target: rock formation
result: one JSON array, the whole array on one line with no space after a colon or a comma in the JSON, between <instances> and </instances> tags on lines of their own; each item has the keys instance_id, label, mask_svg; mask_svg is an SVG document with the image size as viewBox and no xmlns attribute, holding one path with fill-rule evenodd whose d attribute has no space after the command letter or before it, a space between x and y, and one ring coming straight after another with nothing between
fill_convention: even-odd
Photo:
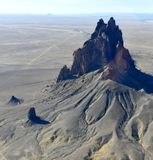
<instances>
[{"instance_id":1,"label":"rock formation","mask_svg":"<svg viewBox=\"0 0 153 160\"><path fill-rule=\"evenodd\" d=\"M9 101L8 104L14 105L18 105L23 103L25 101L22 99L18 98L14 96L12 96Z\"/></svg>"},{"instance_id":2,"label":"rock formation","mask_svg":"<svg viewBox=\"0 0 153 160\"><path fill-rule=\"evenodd\" d=\"M102 79L110 79L120 83L136 89L140 89L142 88L148 92L153 92L153 80L152 76L144 74L135 67L134 61L130 55L129 50L124 47L124 43L122 35L122 31L120 30L113 17L112 16L106 25L102 19L101 18L98 22L94 32L91 34L91 38L87 41L84 44L82 48L80 48L73 53L74 57L74 60L70 70L67 66L65 66L61 69L60 73L57 79L57 83L64 80L73 79L81 76L82 75L98 69L100 69L102 73Z\"/></svg>"},{"instance_id":3,"label":"rock formation","mask_svg":"<svg viewBox=\"0 0 153 160\"><path fill-rule=\"evenodd\" d=\"M31 107L28 112L28 119L27 123L30 125L35 124L49 124L49 121L44 120L37 116L36 113L35 108L33 107Z\"/></svg>"},{"instance_id":4,"label":"rock formation","mask_svg":"<svg viewBox=\"0 0 153 160\"><path fill-rule=\"evenodd\" d=\"M73 78L72 77L71 73L69 68L65 65L65 67L64 65L60 72L58 77L57 82L59 82L61 80L65 80Z\"/></svg>"},{"instance_id":5,"label":"rock formation","mask_svg":"<svg viewBox=\"0 0 153 160\"><path fill-rule=\"evenodd\" d=\"M1 106L0 125L0 159L16 160L20 159L37 160L153 160L153 94L148 94L143 90L137 91L142 88L149 92L153 92L153 78L147 74L143 73L136 68L133 60L128 51L124 46L122 34L112 17L106 25L103 20L99 21L95 30L90 39L86 42L82 48L75 52L73 65L70 69L66 66L63 67L57 79L58 83L47 86L45 92L42 92L40 96L37 96L35 100L30 102L33 107L27 109L27 122L23 124L25 117L25 111L29 103L25 104L24 107L16 107L10 108ZM43 114L43 119L40 116L37 112L37 109L42 116ZM49 122L44 119L48 119L51 125L47 125ZM64 81L68 79L73 79L75 80ZM132 88L126 87L131 86Z\"/></svg>"},{"instance_id":6,"label":"rock formation","mask_svg":"<svg viewBox=\"0 0 153 160\"><path fill-rule=\"evenodd\" d=\"M28 120L34 121L32 120L34 119L38 116L36 116L35 108L33 107L29 109L28 114Z\"/></svg>"}]
</instances>

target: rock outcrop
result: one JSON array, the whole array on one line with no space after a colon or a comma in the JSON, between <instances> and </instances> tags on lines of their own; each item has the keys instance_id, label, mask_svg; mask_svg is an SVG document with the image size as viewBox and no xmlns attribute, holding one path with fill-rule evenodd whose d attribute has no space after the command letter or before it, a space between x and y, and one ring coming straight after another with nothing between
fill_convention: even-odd
<instances>
[{"instance_id":1,"label":"rock outcrop","mask_svg":"<svg viewBox=\"0 0 153 160\"><path fill-rule=\"evenodd\" d=\"M118 47L123 48L123 42L122 33L118 26L116 24L114 19L110 17L110 19L106 25L102 19L101 18L98 22L94 32L89 40L85 42L82 48L80 48L73 53L74 57L74 60L71 69L68 69L65 65L61 70L59 76L57 80L58 82L62 80L70 79L71 78L78 77L84 74L100 68L102 68L111 61L115 57L117 50Z\"/></svg>"},{"instance_id":2,"label":"rock outcrop","mask_svg":"<svg viewBox=\"0 0 153 160\"><path fill-rule=\"evenodd\" d=\"M135 67L135 64L128 50L124 47L124 43L122 35L122 31L120 30L113 17L112 16L106 25L102 19L101 18L98 22L94 32L91 34L91 38L87 41L84 44L82 48L80 48L73 53L74 57L74 60L70 70L67 66L65 66L61 69L60 73L57 79L57 83L58 82L65 80L77 78L85 74L95 70L100 69L102 73L102 79L110 79L120 83L126 85L135 89L142 89L142 88L148 92L153 92L153 77L144 73L143 73Z\"/></svg>"},{"instance_id":3,"label":"rock outcrop","mask_svg":"<svg viewBox=\"0 0 153 160\"><path fill-rule=\"evenodd\" d=\"M13 105L18 105L23 103L25 101L22 99L18 98L14 96L12 96L9 101L8 104Z\"/></svg>"},{"instance_id":4,"label":"rock outcrop","mask_svg":"<svg viewBox=\"0 0 153 160\"><path fill-rule=\"evenodd\" d=\"M31 126L33 124L48 124L51 122L44 120L36 115L36 112L34 107L31 107L28 112L28 119L27 124Z\"/></svg>"},{"instance_id":5,"label":"rock outcrop","mask_svg":"<svg viewBox=\"0 0 153 160\"><path fill-rule=\"evenodd\" d=\"M60 72L58 77L57 82L62 81L60 80L65 80L73 78L72 77L70 69L65 65L65 67L64 65Z\"/></svg>"}]
</instances>

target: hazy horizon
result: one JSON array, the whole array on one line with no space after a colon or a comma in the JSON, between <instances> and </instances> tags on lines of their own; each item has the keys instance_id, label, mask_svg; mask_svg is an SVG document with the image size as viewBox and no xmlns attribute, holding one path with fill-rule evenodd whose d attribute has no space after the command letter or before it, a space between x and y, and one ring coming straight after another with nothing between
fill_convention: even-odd
<instances>
[{"instance_id":1,"label":"hazy horizon","mask_svg":"<svg viewBox=\"0 0 153 160\"><path fill-rule=\"evenodd\" d=\"M12 0L3 0L1 1L0 2L0 14L52 14L56 15L71 14L86 14L107 13L153 13L152 8L153 4L153 0L148 0L146 4L146 0L134 0L136 1L130 0L125 1L121 0L71 0Z\"/></svg>"}]
</instances>

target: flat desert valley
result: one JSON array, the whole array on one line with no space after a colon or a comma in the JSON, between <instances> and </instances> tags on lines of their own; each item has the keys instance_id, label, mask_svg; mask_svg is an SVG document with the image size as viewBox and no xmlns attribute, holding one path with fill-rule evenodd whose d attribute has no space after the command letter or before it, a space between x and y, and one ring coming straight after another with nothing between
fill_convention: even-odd
<instances>
[{"instance_id":1,"label":"flat desert valley","mask_svg":"<svg viewBox=\"0 0 153 160\"><path fill-rule=\"evenodd\" d=\"M0 18L0 160L16 160L20 159L24 160L26 159L30 160L35 159L50 159L48 160L63 159L71 153L67 152L67 155L63 154L64 150L68 150L67 146L63 147L65 142L63 142L63 146L59 147L59 149L53 147L45 141L47 138L47 134L53 134L45 125L43 129L39 126L33 128L29 126L29 128L24 125L27 120L27 113L29 108L33 106L36 108L36 112L42 117L51 117L47 111L49 104L47 107L40 103L42 95L45 97L45 91L46 87L55 84L57 77L62 66L65 65L71 66L73 59L73 51L83 46L81 45L88 39L95 28L97 22L101 17L107 22L112 15L108 16L104 15L63 16L55 16L51 15L41 16L31 16L1 15ZM146 15L114 15L116 22L122 30L124 39L125 47L129 49L131 55L136 62L136 66L141 70L145 72L153 75L153 20L152 16ZM8 103L12 96L24 99L24 103L17 106L10 106ZM62 143L60 140L54 143L58 147L58 143ZM73 145L73 150L79 143L79 139L77 144ZM46 151L43 151L45 147L47 148ZM52 118L48 119L52 122ZM46 136L46 139L41 137ZM60 148L62 147L62 152ZM64 159L68 160L69 158Z\"/></svg>"}]
</instances>

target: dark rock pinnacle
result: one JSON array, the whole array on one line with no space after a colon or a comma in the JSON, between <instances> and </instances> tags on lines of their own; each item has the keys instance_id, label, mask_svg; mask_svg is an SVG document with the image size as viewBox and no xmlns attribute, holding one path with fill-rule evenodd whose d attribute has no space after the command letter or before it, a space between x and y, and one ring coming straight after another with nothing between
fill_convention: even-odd
<instances>
[{"instance_id":1,"label":"dark rock pinnacle","mask_svg":"<svg viewBox=\"0 0 153 160\"><path fill-rule=\"evenodd\" d=\"M36 115L36 112L34 107L31 107L28 112L28 119L27 124L31 126L31 125L35 124L39 124L43 125L51 123L48 121L44 120Z\"/></svg>"},{"instance_id":2,"label":"dark rock pinnacle","mask_svg":"<svg viewBox=\"0 0 153 160\"><path fill-rule=\"evenodd\" d=\"M113 17L111 17L106 25L102 18L98 22L96 27L94 31L91 35L91 38L85 42L82 48L80 48L73 53L74 57L73 63L70 69L65 66L62 68L57 79L57 83L58 82L65 80L77 78L85 74L93 71L99 69L103 72L102 75L102 79L110 79L138 90L142 88L148 92L153 92L153 77L144 73L143 73L135 67L135 64L128 50L124 47L124 43L123 39L122 32L119 27L116 23Z\"/></svg>"}]
</instances>

